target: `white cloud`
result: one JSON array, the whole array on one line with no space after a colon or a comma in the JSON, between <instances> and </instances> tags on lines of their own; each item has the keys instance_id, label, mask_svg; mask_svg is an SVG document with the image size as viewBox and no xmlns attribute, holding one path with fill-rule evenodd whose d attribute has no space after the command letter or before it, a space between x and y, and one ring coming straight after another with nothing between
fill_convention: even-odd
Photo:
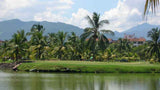
<instances>
[{"instance_id":1,"label":"white cloud","mask_svg":"<svg viewBox=\"0 0 160 90\"><path fill-rule=\"evenodd\" d=\"M67 20L68 19L64 17L59 14L55 14L49 11L46 11L42 13L38 13L34 16L34 20L37 21L47 21L54 22L58 22L62 21L63 22Z\"/></svg>"},{"instance_id":2,"label":"white cloud","mask_svg":"<svg viewBox=\"0 0 160 90\"><path fill-rule=\"evenodd\" d=\"M34 20L39 21L45 21L58 22L62 22L74 25L79 27L84 28L89 26L87 20L84 18L88 15L89 15L93 14L88 11L82 8L80 8L76 13L72 13L72 17L70 18L64 17L63 14L59 13L57 14L53 13L50 9L42 13L39 13L34 16Z\"/></svg>"},{"instance_id":3,"label":"white cloud","mask_svg":"<svg viewBox=\"0 0 160 90\"><path fill-rule=\"evenodd\" d=\"M72 13L70 18L65 16L65 12L66 14L68 9L69 10L73 8L72 7L74 3L72 0L27 0L1 0L0 5L0 13L1 20L5 19L9 19L18 18L24 20L30 20L45 21L58 22L62 22L75 25L80 27L83 28L87 27L89 26L87 20L84 18L88 15L91 16L92 14L92 12L90 12L87 10L83 8L79 8L77 11L77 12ZM142 23L145 22L142 17L144 8L145 0L119 0L117 7L111 9L107 11L105 11L103 15L101 15L102 18L100 19L107 19L110 21L110 25L107 25L103 28L119 31L123 31L128 29L132 27ZM159 22L160 16L160 12L157 12L157 15L155 16L148 15L148 20L147 22L151 24L160 24L160 20Z\"/></svg>"},{"instance_id":4,"label":"white cloud","mask_svg":"<svg viewBox=\"0 0 160 90\"><path fill-rule=\"evenodd\" d=\"M84 18L88 15L89 15L93 14L88 11L82 8L81 8L76 12L78 13L72 13L72 17L68 20L68 23L71 24L78 26L82 28L84 28L88 26L88 23L86 19Z\"/></svg>"},{"instance_id":5,"label":"white cloud","mask_svg":"<svg viewBox=\"0 0 160 90\"><path fill-rule=\"evenodd\" d=\"M14 18L15 14L17 14L16 10L20 8L22 9L28 7L30 7L32 4L33 2L34 4L35 0L2 0L0 3L0 14L1 12L0 17L3 18L7 19Z\"/></svg>"},{"instance_id":6,"label":"white cloud","mask_svg":"<svg viewBox=\"0 0 160 90\"><path fill-rule=\"evenodd\" d=\"M52 13L52 12L61 13L61 14L65 12L65 10L67 10L71 8L74 3L72 0L46 0L48 1L44 0L45 1L41 0L2 0L0 3L0 19L3 20L9 19L18 18L22 20L32 20L36 17L38 16L36 15L40 16L40 13L43 14L46 12L49 16L49 11ZM60 19L58 18L58 20L62 20ZM54 16L52 15L52 16L50 15L52 17Z\"/></svg>"},{"instance_id":7,"label":"white cloud","mask_svg":"<svg viewBox=\"0 0 160 90\"><path fill-rule=\"evenodd\" d=\"M117 7L111 9L111 10L104 12L104 14L100 16L103 17L100 19L108 19L110 22L110 24L103 27L106 29L116 30L119 31L123 31L137 25L137 24L142 23L142 15L143 9L141 9L143 6L145 0L140 0L142 1L136 0L122 0L124 1L119 0ZM34 18L34 20L39 20L54 21L58 21L63 22L84 28L89 26L87 20L84 18L88 15L92 16L92 12L89 12L88 10L81 8L76 12L74 14L73 12L71 18L66 18L68 17L63 16L63 14L56 14L51 11L54 9L50 9L44 12L36 14ZM136 5L138 3L140 5ZM68 0L63 0L66 1ZM135 3L136 3L136 4L132 4Z\"/></svg>"},{"instance_id":8,"label":"white cloud","mask_svg":"<svg viewBox=\"0 0 160 90\"><path fill-rule=\"evenodd\" d=\"M140 9L135 6L130 6L131 2L129 1L132 1L132 3L138 3L138 0L122 0L124 1L119 0L117 7L105 12L103 16L102 15L103 19L108 19L110 21L110 25L107 27L110 29L119 31L123 31L132 27L136 25L140 22L142 21L142 12L138 10Z\"/></svg>"},{"instance_id":9,"label":"white cloud","mask_svg":"<svg viewBox=\"0 0 160 90\"><path fill-rule=\"evenodd\" d=\"M11 10L12 9L22 8L27 7L32 5L32 2L33 4L35 0L3 0L1 3L2 6L0 7L2 8L6 9L4 8L9 9Z\"/></svg>"},{"instance_id":10,"label":"white cloud","mask_svg":"<svg viewBox=\"0 0 160 90\"><path fill-rule=\"evenodd\" d=\"M59 0L59 2L64 3L70 4L74 4L75 3L71 0Z\"/></svg>"}]
</instances>

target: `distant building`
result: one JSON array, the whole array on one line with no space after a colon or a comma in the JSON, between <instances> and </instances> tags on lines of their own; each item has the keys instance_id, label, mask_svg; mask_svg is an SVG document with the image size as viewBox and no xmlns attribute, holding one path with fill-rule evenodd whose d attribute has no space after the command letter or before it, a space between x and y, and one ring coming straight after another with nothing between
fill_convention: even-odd
<instances>
[{"instance_id":1,"label":"distant building","mask_svg":"<svg viewBox=\"0 0 160 90\"><path fill-rule=\"evenodd\" d=\"M4 41L0 40L0 47Z\"/></svg>"},{"instance_id":2,"label":"distant building","mask_svg":"<svg viewBox=\"0 0 160 90\"><path fill-rule=\"evenodd\" d=\"M146 42L146 39L142 37L138 38L135 37L135 34L131 35L124 34L124 39L126 39L130 41L132 44L133 42L133 46L137 46L142 45Z\"/></svg>"}]
</instances>

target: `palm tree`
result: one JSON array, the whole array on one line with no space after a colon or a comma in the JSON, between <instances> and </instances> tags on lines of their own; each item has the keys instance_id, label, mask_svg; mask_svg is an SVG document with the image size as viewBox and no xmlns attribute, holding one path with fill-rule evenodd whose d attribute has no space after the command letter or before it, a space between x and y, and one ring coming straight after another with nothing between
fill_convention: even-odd
<instances>
[{"instance_id":1,"label":"palm tree","mask_svg":"<svg viewBox=\"0 0 160 90\"><path fill-rule=\"evenodd\" d=\"M42 50L46 47L44 46L47 46L47 37L45 36L43 36L43 32L45 29L44 30L43 25L38 24L34 24L31 29L31 32L30 32L26 34L31 35L31 38L30 43L32 47L33 45L33 47L36 52L36 56L39 60L40 59L42 58L42 54L44 50Z\"/></svg>"},{"instance_id":2,"label":"palm tree","mask_svg":"<svg viewBox=\"0 0 160 90\"><path fill-rule=\"evenodd\" d=\"M56 42L57 40L56 45L54 49L55 51L55 55L60 59L62 59L63 54L64 55L66 47L66 42L67 32L63 33L65 32L61 31L63 32L59 31L56 35L57 39Z\"/></svg>"},{"instance_id":3,"label":"palm tree","mask_svg":"<svg viewBox=\"0 0 160 90\"><path fill-rule=\"evenodd\" d=\"M121 53L123 52L121 51L130 51L131 47L128 40L127 39L123 39L121 37L118 41L120 42L117 44L117 51Z\"/></svg>"},{"instance_id":4,"label":"palm tree","mask_svg":"<svg viewBox=\"0 0 160 90\"><path fill-rule=\"evenodd\" d=\"M81 36L82 40L84 40L88 39L88 45L92 51L93 55L93 59L95 59L96 49L99 48L104 49L106 48L106 44L108 41L107 37L103 34L106 33L113 35L115 34L110 30L100 30L101 27L105 24L109 24L109 21L107 20L101 20L100 22L100 14L98 14L94 12L92 18L89 16L86 17L87 20L91 27L85 29L83 34Z\"/></svg>"},{"instance_id":5,"label":"palm tree","mask_svg":"<svg viewBox=\"0 0 160 90\"><path fill-rule=\"evenodd\" d=\"M152 13L154 13L156 12L156 9L159 5L159 0L146 0L144 12L144 16L149 13L150 7L152 11ZM160 36L157 42L160 43ZM159 34L160 34L160 33L159 32Z\"/></svg>"},{"instance_id":6,"label":"palm tree","mask_svg":"<svg viewBox=\"0 0 160 90\"><path fill-rule=\"evenodd\" d=\"M159 0L146 0L144 11L144 16L149 13L150 7L153 13L156 12L156 8L159 4Z\"/></svg>"},{"instance_id":7,"label":"palm tree","mask_svg":"<svg viewBox=\"0 0 160 90\"><path fill-rule=\"evenodd\" d=\"M79 37L77 36L76 35L73 31L71 34L72 35L69 35L67 39L68 39L67 42L67 48L68 46L70 56L72 60L80 60L81 58L81 53L83 53L83 49L81 41Z\"/></svg>"},{"instance_id":8,"label":"palm tree","mask_svg":"<svg viewBox=\"0 0 160 90\"><path fill-rule=\"evenodd\" d=\"M15 33L12 37L11 42L10 40L11 44L10 45L12 46L10 46L12 49L12 53L15 55L16 61L20 58L18 57L22 57L22 55L24 52L24 45L27 40L26 37L25 31L23 30L19 31L16 32L18 33Z\"/></svg>"},{"instance_id":9,"label":"palm tree","mask_svg":"<svg viewBox=\"0 0 160 90\"><path fill-rule=\"evenodd\" d=\"M43 25L38 24L34 24L31 29L31 32L40 32L43 31L41 32L45 31L45 27L44 29Z\"/></svg>"},{"instance_id":10,"label":"palm tree","mask_svg":"<svg viewBox=\"0 0 160 90\"><path fill-rule=\"evenodd\" d=\"M57 38L57 37L56 33L48 33L49 45L51 47L52 47L56 44Z\"/></svg>"},{"instance_id":11,"label":"palm tree","mask_svg":"<svg viewBox=\"0 0 160 90\"><path fill-rule=\"evenodd\" d=\"M126 39L119 38L118 42L115 46L114 48L117 48L115 49L117 53L118 52L119 52L118 55L119 53L121 57L123 55L121 54L128 55L129 55L129 53L131 50L131 46L128 40Z\"/></svg>"},{"instance_id":12,"label":"palm tree","mask_svg":"<svg viewBox=\"0 0 160 90\"><path fill-rule=\"evenodd\" d=\"M155 54L156 57L156 59L157 57L160 63L160 43L157 42L159 37L160 37L159 35L160 31L158 28L153 28L152 30L148 32L148 37L152 38L151 39L151 42L150 40L149 45L148 52L150 56L154 56Z\"/></svg>"},{"instance_id":13,"label":"palm tree","mask_svg":"<svg viewBox=\"0 0 160 90\"><path fill-rule=\"evenodd\" d=\"M159 0L146 0L144 10L144 14L142 15L146 16L146 14L148 14L151 8L152 13L155 13L156 11L156 9L159 5ZM160 37L159 37L157 42L160 43ZM160 34L160 33L159 32L159 34Z\"/></svg>"},{"instance_id":14,"label":"palm tree","mask_svg":"<svg viewBox=\"0 0 160 90\"><path fill-rule=\"evenodd\" d=\"M4 60L2 61L7 60L5 59L9 57L8 52L10 48L9 45L9 41L4 41L0 46L0 54L1 56L0 57Z\"/></svg>"}]
</instances>

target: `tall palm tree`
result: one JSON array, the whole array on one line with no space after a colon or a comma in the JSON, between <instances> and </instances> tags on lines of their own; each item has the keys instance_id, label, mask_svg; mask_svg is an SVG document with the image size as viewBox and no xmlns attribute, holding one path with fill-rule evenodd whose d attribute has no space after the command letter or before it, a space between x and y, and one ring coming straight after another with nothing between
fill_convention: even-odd
<instances>
[{"instance_id":1,"label":"tall palm tree","mask_svg":"<svg viewBox=\"0 0 160 90\"><path fill-rule=\"evenodd\" d=\"M32 27L30 32L26 34L31 35L31 38L30 43L32 47L33 45L33 47L36 52L36 56L39 60L40 59L42 58L42 54L44 50L42 50L46 47L44 46L47 46L47 36L46 38L43 34L44 29L45 30L43 26L43 25L38 24L34 24Z\"/></svg>"},{"instance_id":2,"label":"tall palm tree","mask_svg":"<svg viewBox=\"0 0 160 90\"><path fill-rule=\"evenodd\" d=\"M24 45L27 40L26 37L25 31L24 30L18 31L17 30L17 34L16 32L12 37L12 38L10 42L12 43L10 44L12 49L12 53L15 55L16 61L20 58L18 57L22 57L22 53L24 52Z\"/></svg>"},{"instance_id":3,"label":"tall palm tree","mask_svg":"<svg viewBox=\"0 0 160 90\"><path fill-rule=\"evenodd\" d=\"M154 56L155 54L156 57L156 59L157 57L160 63L160 43L157 42L159 37L160 37L159 35L160 31L158 28L153 28L152 30L148 32L148 37L152 38L151 39L151 41L149 43L149 47L148 52L150 56Z\"/></svg>"},{"instance_id":4,"label":"tall palm tree","mask_svg":"<svg viewBox=\"0 0 160 90\"><path fill-rule=\"evenodd\" d=\"M84 40L88 39L88 44L90 48L91 49L93 54L93 58L95 58L96 51L96 47L97 48L105 49L106 48L106 44L108 41L107 37L103 34L106 33L113 35L115 34L110 30L100 30L101 27L105 24L109 24L109 21L107 20L101 20L100 22L100 14L98 14L95 12L94 11L92 18L89 16L86 17L87 20L91 27L85 29L84 32L81 36L82 39Z\"/></svg>"}]
</instances>

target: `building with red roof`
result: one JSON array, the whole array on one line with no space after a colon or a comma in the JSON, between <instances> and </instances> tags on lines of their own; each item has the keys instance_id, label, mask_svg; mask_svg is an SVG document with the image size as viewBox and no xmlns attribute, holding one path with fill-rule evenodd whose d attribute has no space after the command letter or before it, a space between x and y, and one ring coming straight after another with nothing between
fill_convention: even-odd
<instances>
[{"instance_id":1,"label":"building with red roof","mask_svg":"<svg viewBox=\"0 0 160 90\"><path fill-rule=\"evenodd\" d=\"M126 39L132 43L133 43L134 47L135 46L143 45L146 41L146 39L142 37L138 38L135 37L135 34L131 35L124 34L124 39Z\"/></svg>"}]
</instances>

